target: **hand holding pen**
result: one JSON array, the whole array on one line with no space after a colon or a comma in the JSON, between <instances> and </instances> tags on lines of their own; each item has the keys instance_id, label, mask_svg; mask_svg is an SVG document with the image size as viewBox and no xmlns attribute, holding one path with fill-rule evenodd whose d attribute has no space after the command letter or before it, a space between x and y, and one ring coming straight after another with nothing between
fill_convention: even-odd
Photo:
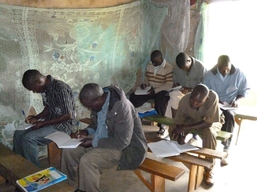
<instances>
[{"instance_id":1,"label":"hand holding pen","mask_svg":"<svg viewBox=\"0 0 257 192\"><path fill-rule=\"evenodd\" d=\"M24 116L26 124L27 122L28 124L27 119L27 118L24 110L22 110L22 115Z\"/></svg>"},{"instance_id":2,"label":"hand holding pen","mask_svg":"<svg viewBox=\"0 0 257 192\"><path fill-rule=\"evenodd\" d=\"M237 104L236 96L230 104L231 107L238 107L238 102Z\"/></svg>"}]
</instances>

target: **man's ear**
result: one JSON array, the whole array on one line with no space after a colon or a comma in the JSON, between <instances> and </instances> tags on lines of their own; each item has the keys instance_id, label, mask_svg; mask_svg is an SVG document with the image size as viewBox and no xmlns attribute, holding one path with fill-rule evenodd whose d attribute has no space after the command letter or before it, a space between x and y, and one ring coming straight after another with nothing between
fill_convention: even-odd
<instances>
[{"instance_id":1,"label":"man's ear","mask_svg":"<svg viewBox=\"0 0 257 192\"><path fill-rule=\"evenodd\" d=\"M43 83L43 80L39 78L39 80L38 78L35 82L35 84L40 85L44 84Z\"/></svg>"}]
</instances>

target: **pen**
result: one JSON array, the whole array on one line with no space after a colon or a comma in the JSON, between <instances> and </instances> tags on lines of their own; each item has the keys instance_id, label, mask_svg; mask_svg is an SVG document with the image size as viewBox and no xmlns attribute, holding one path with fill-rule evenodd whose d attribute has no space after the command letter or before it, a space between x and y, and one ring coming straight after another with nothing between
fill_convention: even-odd
<instances>
[{"instance_id":1,"label":"pen","mask_svg":"<svg viewBox=\"0 0 257 192\"><path fill-rule=\"evenodd\" d=\"M22 113L25 118L25 121L27 117L26 116L24 110L22 110Z\"/></svg>"},{"instance_id":2,"label":"pen","mask_svg":"<svg viewBox=\"0 0 257 192\"><path fill-rule=\"evenodd\" d=\"M77 129L77 133L79 136L79 121L76 122Z\"/></svg>"},{"instance_id":3,"label":"pen","mask_svg":"<svg viewBox=\"0 0 257 192\"><path fill-rule=\"evenodd\" d=\"M232 104L236 101L236 97L232 100L231 105L232 107Z\"/></svg>"}]
</instances>

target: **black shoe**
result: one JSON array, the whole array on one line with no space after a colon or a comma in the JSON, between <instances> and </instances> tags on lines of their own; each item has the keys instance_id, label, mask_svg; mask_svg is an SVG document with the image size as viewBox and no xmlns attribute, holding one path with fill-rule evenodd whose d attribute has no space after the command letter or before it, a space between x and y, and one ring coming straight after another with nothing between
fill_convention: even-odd
<instances>
[{"instance_id":1,"label":"black shoe","mask_svg":"<svg viewBox=\"0 0 257 192\"><path fill-rule=\"evenodd\" d=\"M78 189L77 189L73 192L85 192L87 191L83 191Z\"/></svg>"},{"instance_id":2,"label":"black shoe","mask_svg":"<svg viewBox=\"0 0 257 192\"><path fill-rule=\"evenodd\" d=\"M16 187L14 191L15 192L23 192L23 191Z\"/></svg>"}]
</instances>

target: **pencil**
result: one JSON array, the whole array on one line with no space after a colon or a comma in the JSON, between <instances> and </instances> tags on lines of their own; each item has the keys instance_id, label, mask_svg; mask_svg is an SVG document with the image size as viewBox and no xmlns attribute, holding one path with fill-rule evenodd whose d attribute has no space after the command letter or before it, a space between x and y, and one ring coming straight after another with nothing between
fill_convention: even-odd
<instances>
[{"instance_id":1,"label":"pencil","mask_svg":"<svg viewBox=\"0 0 257 192\"><path fill-rule=\"evenodd\" d=\"M79 124L80 122L78 120L76 124L77 128L77 133L79 136Z\"/></svg>"}]
</instances>

